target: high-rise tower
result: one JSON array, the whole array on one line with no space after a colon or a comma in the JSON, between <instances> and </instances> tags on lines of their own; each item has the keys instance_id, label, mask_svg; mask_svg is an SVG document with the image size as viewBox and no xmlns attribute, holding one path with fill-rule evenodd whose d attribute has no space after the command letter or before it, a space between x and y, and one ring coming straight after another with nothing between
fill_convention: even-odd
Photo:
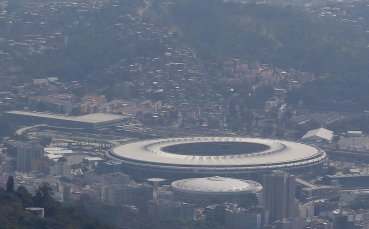
<instances>
[{"instance_id":1,"label":"high-rise tower","mask_svg":"<svg viewBox=\"0 0 369 229\"><path fill-rule=\"evenodd\" d=\"M271 222L285 218L294 217L296 212L295 191L295 177L292 175L285 172L279 171L273 171L272 173L263 175L262 183L263 187L262 196L262 201L265 209L270 210L270 220Z\"/></svg>"},{"instance_id":2,"label":"high-rise tower","mask_svg":"<svg viewBox=\"0 0 369 229\"><path fill-rule=\"evenodd\" d=\"M17 170L20 171L26 172L37 171L42 171L42 165L44 153L43 147L39 144L34 142L30 143L24 143L20 142L16 145L17 159Z\"/></svg>"}]
</instances>

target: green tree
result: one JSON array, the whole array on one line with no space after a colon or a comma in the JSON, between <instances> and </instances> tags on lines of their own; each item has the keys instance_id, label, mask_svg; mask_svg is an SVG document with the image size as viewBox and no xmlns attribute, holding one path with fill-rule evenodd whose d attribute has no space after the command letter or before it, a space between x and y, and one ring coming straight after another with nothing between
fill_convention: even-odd
<instances>
[{"instance_id":1,"label":"green tree","mask_svg":"<svg viewBox=\"0 0 369 229\"><path fill-rule=\"evenodd\" d=\"M240 206L247 208L254 206L256 206L258 203L257 196L255 194L251 194L241 200L239 204L240 204Z\"/></svg>"},{"instance_id":2,"label":"green tree","mask_svg":"<svg viewBox=\"0 0 369 229\"><path fill-rule=\"evenodd\" d=\"M32 196L24 186L19 186L17 189L16 194L23 204L24 207L31 207L33 204L32 200Z\"/></svg>"},{"instance_id":3,"label":"green tree","mask_svg":"<svg viewBox=\"0 0 369 229\"><path fill-rule=\"evenodd\" d=\"M44 137L40 139L40 145L44 146L44 147L48 145L52 142L52 137Z\"/></svg>"},{"instance_id":4,"label":"green tree","mask_svg":"<svg viewBox=\"0 0 369 229\"><path fill-rule=\"evenodd\" d=\"M2 117L0 119L0 137L9 136L13 134L13 128L8 120L7 120Z\"/></svg>"},{"instance_id":5,"label":"green tree","mask_svg":"<svg viewBox=\"0 0 369 229\"><path fill-rule=\"evenodd\" d=\"M14 192L14 180L13 176L10 175L10 177L9 175L7 180L6 187L6 191L9 192Z\"/></svg>"},{"instance_id":6,"label":"green tree","mask_svg":"<svg viewBox=\"0 0 369 229\"><path fill-rule=\"evenodd\" d=\"M45 208L45 215L50 216L54 215L56 212L59 207L60 209L60 203L53 199L52 194L53 196L53 192L51 187L47 182L43 182L41 186L36 190L36 194L33 198L33 202L34 206L41 207Z\"/></svg>"}]
</instances>

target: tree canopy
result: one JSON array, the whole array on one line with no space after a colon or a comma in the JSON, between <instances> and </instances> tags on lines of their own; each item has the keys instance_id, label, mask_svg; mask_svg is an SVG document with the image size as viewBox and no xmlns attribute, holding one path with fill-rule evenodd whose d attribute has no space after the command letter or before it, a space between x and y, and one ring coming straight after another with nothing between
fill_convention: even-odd
<instances>
[{"instance_id":1,"label":"tree canopy","mask_svg":"<svg viewBox=\"0 0 369 229\"><path fill-rule=\"evenodd\" d=\"M72 207L68 208L62 207L60 203L52 198L52 192L50 186L46 183L42 184L33 196L22 186L18 187L18 189L14 191L14 182L11 186L11 181L8 179L9 186L6 191L0 189L0 229L18 228L31 229L37 228L41 229L52 228L54 229L63 228L79 229L86 228L96 229L101 228L114 228L106 224L100 222L88 216L87 212L80 210L78 211ZM41 218L25 209L29 207L43 207L45 210L45 218ZM13 188L12 192L7 190Z\"/></svg>"}]
</instances>

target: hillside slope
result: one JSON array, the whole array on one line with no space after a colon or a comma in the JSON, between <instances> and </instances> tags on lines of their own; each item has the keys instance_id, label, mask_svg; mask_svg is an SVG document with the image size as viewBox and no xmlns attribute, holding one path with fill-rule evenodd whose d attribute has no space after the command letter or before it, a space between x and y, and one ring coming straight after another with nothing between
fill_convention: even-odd
<instances>
[{"instance_id":1,"label":"hillside slope","mask_svg":"<svg viewBox=\"0 0 369 229\"><path fill-rule=\"evenodd\" d=\"M215 0L176 0L165 15L163 22L166 22L180 34L184 37L186 41L193 45L202 57L211 57L219 59L231 57L235 57L252 60L256 60L281 66L316 72L322 72L339 73L352 71L356 69L367 69L366 63L369 57L366 45L368 41L365 32L332 20L317 18L306 13L291 9L249 4L245 5L226 3Z\"/></svg>"}]
</instances>

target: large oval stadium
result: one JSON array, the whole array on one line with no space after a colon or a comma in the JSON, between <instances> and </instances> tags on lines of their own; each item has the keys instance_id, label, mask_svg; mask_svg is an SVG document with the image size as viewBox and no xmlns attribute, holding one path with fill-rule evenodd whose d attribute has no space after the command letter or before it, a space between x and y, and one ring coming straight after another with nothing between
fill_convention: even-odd
<instances>
[{"instance_id":1,"label":"large oval stadium","mask_svg":"<svg viewBox=\"0 0 369 229\"><path fill-rule=\"evenodd\" d=\"M148 177L148 176L175 177L214 176L234 176L241 177L257 173L262 173L273 170L294 170L309 169L321 166L323 162L327 159L326 153L320 149L300 143L295 142L269 139L236 137L189 137L187 138L176 138L162 139L139 141L125 144L114 148L109 152L108 156L123 163L124 170L132 175Z\"/></svg>"}]
</instances>

